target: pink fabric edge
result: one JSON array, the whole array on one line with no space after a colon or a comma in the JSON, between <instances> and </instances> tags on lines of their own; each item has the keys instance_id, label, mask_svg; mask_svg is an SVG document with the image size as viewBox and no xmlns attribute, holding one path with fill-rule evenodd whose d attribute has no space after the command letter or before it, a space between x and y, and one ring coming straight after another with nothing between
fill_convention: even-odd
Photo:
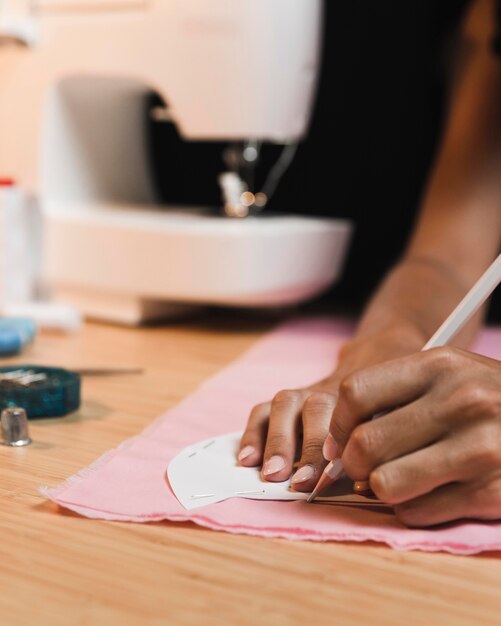
<instances>
[{"instance_id":1,"label":"pink fabric edge","mask_svg":"<svg viewBox=\"0 0 501 626\"><path fill-rule=\"evenodd\" d=\"M98 470L102 467L122 450L133 444L140 435L137 435L123 442L116 447L104 453L89 465L81 469L76 473L72 475L57 485L52 487L46 485L42 485L37 489L40 494L56 503L64 502L58 498L69 486L82 481L90 475ZM155 422L148 426L146 430L152 426Z\"/></svg>"},{"instance_id":2,"label":"pink fabric edge","mask_svg":"<svg viewBox=\"0 0 501 626\"><path fill-rule=\"evenodd\" d=\"M376 535L369 537L356 533L330 533L326 534L306 532L300 528L293 528L285 529L277 527L260 528L261 537L270 538L280 538L294 541L309 540L319 542L325 542L329 541L344 542L350 541L357 543L371 542L389 546L401 552L416 550L431 552L442 552L447 549L448 553L467 556L477 554L481 552L492 552L501 551L501 544L487 544L477 545L473 548L462 544L444 542L440 545L426 542L419 542L403 544L384 536ZM188 522L211 530L233 534L250 534L250 531L255 530L255 526L219 524L210 518L198 515L190 517L182 515L167 515L163 513L141 516L121 515L102 510L79 506L75 503L59 500L56 504L63 506L90 519L103 519L103 514L106 521L146 523L171 521L178 522Z\"/></svg>"}]
</instances>

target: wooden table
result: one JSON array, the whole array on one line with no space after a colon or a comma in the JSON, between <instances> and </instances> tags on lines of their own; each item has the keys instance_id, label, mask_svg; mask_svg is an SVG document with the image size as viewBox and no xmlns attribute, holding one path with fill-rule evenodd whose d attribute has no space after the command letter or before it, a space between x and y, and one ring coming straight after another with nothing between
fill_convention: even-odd
<instances>
[{"instance_id":1,"label":"wooden table","mask_svg":"<svg viewBox=\"0 0 501 626\"><path fill-rule=\"evenodd\" d=\"M222 313L157 327L130 329L90 322L76 335L42 334L22 358L13 361L72 367L95 366L138 366L146 369L143 374L83 380L83 406L76 416L31 422L32 445L19 449L0 447L0 525L2 531L0 577L0 625L100 626L257 625L384 625L425 626L501 624L501 555L493 553L474 557L459 557L442 553L400 552L375 544L292 542L215 532L187 524L161 523L141 524L93 521L58 508L38 494L40 484L55 485L124 440L140 432L152 419L190 393L205 379L238 356L271 327L271 320Z\"/></svg>"}]
</instances>

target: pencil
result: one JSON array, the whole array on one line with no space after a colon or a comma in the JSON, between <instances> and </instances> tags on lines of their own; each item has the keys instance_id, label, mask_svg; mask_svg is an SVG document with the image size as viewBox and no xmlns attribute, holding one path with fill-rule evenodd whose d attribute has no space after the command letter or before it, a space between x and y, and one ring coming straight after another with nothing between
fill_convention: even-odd
<instances>
[{"instance_id":1,"label":"pencil","mask_svg":"<svg viewBox=\"0 0 501 626\"><path fill-rule=\"evenodd\" d=\"M486 270L424 346L422 351L441 346L447 345L465 325L484 303L501 281L501 253ZM343 474L341 459L336 459L327 465L315 487L306 501L311 502L329 485L336 481Z\"/></svg>"}]
</instances>

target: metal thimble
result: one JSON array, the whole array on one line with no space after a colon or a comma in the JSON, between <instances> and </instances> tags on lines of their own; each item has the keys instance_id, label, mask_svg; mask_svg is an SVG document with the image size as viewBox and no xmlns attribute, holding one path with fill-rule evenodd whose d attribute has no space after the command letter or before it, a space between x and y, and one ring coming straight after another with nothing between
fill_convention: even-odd
<instances>
[{"instance_id":1,"label":"metal thimble","mask_svg":"<svg viewBox=\"0 0 501 626\"><path fill-rule=\"evenodd\" d=\"M0 419L2 438L2 444L10 446L24 446L30 444L32 440L29 436L28 429L28 421L25 409L20 407L11 407L2 410Z\"/></svg>"}]
</instances>

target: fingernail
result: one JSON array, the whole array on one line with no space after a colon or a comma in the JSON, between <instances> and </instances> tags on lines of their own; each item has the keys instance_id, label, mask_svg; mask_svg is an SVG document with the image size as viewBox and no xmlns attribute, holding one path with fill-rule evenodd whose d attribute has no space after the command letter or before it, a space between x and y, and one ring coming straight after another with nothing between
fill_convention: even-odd
<instances>
[{"instance_id":1,"label":"fingernail","mask_svg":"<svg viewBox=\"0 0 501 626\"><path fill-rule=\"evenodd\" d=\"M360 494L364 494L372 492L369 481L355 481L353 485L353 491L356 493Z\"/></svg>"},{"instance_id":2,"label":"fingernail","mask_svg":"<svg viewBox=\"0 0 501 626\"><path fill-rule=\"evenodd\" d=\"M256 452L255 448L253 446L247 445L239 452L237 459L238 457L238 461L241 461L252 455L252 454Z\"/></svg>"},{"instance_id":3,"label":"fingernail","mask_svg":"<svg viewBox=\"0 0 501 626\"><path fill-rule=\"evenodd\" d=\"M323 446L322 452L325 459L329 461L335 460L339 455L338 450L338 446L336 442L330 433L327 436Z\"/></svg>"},{"instance_id":4,"label":"fingernail","mask_svg":"<svg viewBox=\"0 0 501 626\"><path fill-rule=\"evenodd\" d=\"M303 482L310 480L314 477L316 473L315 468L311 465L305 465L299 469L294 475L292 479L292 483L295 484Z\"/></svg>"},{"instance_id":5,"label":"fingernail","mask_svg":"<svg viewBox=\"0 0 501 626\"><path fill-rule=\"evenodd\" d=\"M266 462L263 467L263 472L264 476L272 475L278 472L284 468L286 464L284 458L278 455L274 455L268 460Z\"/></svg>"}]
</instances>

